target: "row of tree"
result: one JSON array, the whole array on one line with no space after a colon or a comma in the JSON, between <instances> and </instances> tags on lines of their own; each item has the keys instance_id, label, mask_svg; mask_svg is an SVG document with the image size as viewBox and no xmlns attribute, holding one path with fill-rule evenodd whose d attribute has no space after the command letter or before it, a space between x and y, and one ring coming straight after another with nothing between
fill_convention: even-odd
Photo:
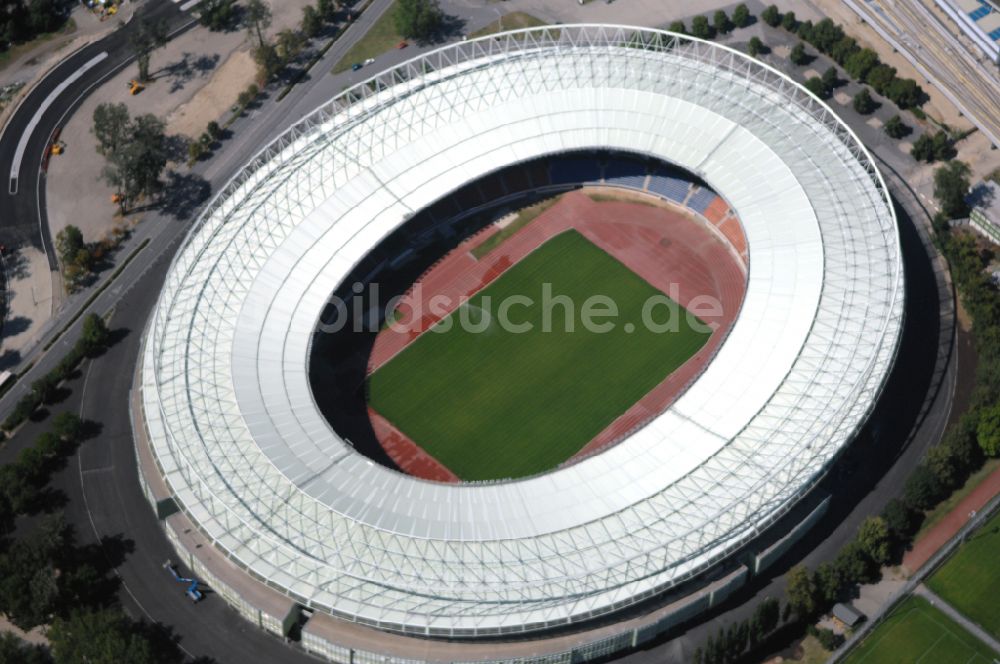
<instances>
[{"instance_id":1,"label":"row of tree","mask_svg":"<svg viewBox=\"0 0 1000 664\"><path fill-rule=\"evenodd\" d=\"M0 426L4 432L10 433L44 404L52 403L58 395L58 387L61 382L71 377L84 358L96 355L103 351L111 341L111 335L103 319L95 314L89 314L83 319L81 336L70 350L60 361L55 368L32 383L30 391L18 401L11 413Z\"/></svg>"},{"instance_id":2,"label":"row of tree","mask_svg":"<svg viewBox=\"0 0 1000 664\"><path fill-rule=\"evenodd\" d=\"M70 9L74 3L67 0L0 0L0 52L6 51L13 45L29 41L42 34L51 32L61 27L66 23Z\"/></svg>"},{"instance_id":3,"label":"row of tree","mask_svg":"<svg viewBox=\"0 0 1000 664\"><path fill-rule=\"evenodd\" d=\"M877 54L871 49L860 47L854 39L846 35L840 26L827 17L814 25L811 21L799 22L793 12L781 13L775 5L770 5L761 14L761 20L773 27L781 26L832 59L843 67L851 78L869 85L878 93L888 98L902 109L922 106L926 96L914 79L898 77L896 69L881 62Z\"/></svg>"},{"instance_id":4,"label":"row of tree","mask_svg":"<svg viewBox=\"0 0 1000 664\"><path fill-rule=\"evenodd\" d=\"M754 612L749 619L720 628L714 636L709 636L704 646L696 649L693 656L694 664L727 664L739 661L747 652L751 652L767 638L779 625L782 619L779 600L772 598L766 598L756 606Z\"/></svg>"},{"instance_id":5,"label":"row of tree","mask_svg":"<svg viewBox=\"0 0 1000 664\"><path fill-rule=\"evenodd\" d=\"M687 34L702 39L712 39L721 34L727 34L735 28L742 28L751 24L754 19L746 5L741 3L734 10L731 18L722 10L717 10L713 15L711 24L706 16L697 16L693 18L690 33L683 21L678 20L671 23L668 29L679 34Z\"/></svg>"}]
</instances>

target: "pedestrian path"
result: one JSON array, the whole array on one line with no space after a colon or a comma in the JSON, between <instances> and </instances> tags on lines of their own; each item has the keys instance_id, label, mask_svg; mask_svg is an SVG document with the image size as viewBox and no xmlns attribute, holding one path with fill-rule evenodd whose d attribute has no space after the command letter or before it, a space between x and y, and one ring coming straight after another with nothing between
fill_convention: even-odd
<instances>
[{"instance_id":1,"label":"pedestrian path","mask_svg":"<svg viewBox=\"0 0 1000 664\"><path fill-rule=\"evenodd\" d=\"M995 496L1000 494L1000 467L988 476L942 520L915 542L913 548L904 555L902 566L911 574L919 569L947 542L958 533L974 512L979 510Z\"/></svg>"}]
</instances>

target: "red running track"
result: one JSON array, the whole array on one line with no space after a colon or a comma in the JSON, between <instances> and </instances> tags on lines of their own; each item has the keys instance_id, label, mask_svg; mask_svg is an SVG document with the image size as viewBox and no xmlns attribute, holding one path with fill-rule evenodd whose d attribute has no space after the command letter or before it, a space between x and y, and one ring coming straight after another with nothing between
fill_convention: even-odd
<instances>
[{"instance_id":1,"label":"red running track","mask_svg":"<svg viewBox=\"0 0 1000 664\"><path fill-rule=\"evenodd\" d=\"M543 243L566 230L575 229L654 286L716 328L704 347L579 451L570 461L590 454L618 440L666 409L703 370L724 340L739 311L746 286L746 266L736 255L745 252L746 241L739 231L736 246L727 243L699 217L668 203L649 204L623 200L597 202L579 190L563 196L556 204L478 261L470 252L496 230L491 228L466 240L426 272L400 302L401 321L378 334L367 367L370 374L405 348L408 344ZM456 476L372 409L368 409L376 435L397 466L414 476L441 481L458 481ZM710 297L722 305L712 312L699 304L699 298ZM431 300L443 298L449 305L433 308ZM728 239L739 226L735 223L724 236ZM426 312L415 320L411 314L414 310Z\"/></svg>"}]
</instances>

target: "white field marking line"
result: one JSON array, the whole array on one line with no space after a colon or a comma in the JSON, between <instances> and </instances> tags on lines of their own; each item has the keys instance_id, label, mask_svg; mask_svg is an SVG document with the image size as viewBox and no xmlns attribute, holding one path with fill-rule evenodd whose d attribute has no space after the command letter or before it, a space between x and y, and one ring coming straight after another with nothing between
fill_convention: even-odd
<instances>
[{"instance_id":1,"label":"white field marking line","mask_svg":"<svg viewBox=\"0 0 1000 664\"><path fill-rule=\"evenodd\" d=\"M914 664L919 664L938 644L941 641L951 634L945 630L946 633L941 634L937 640L928 648L925 651L920 658L918 658ZM930 622L934 622L932 618Z\"/></svg>"},{"instance_id":2,"label":"white field marking line","mask_svg":"<svg viewBox=\"0 0 1000 664\"><path fill-rule=\"evenodd\" d=\"M975 648L971 646L958 635L953 632L947 625L943 624L934 618L934 616L925 614L927 618L962 646L972 652L973 656L979 656ZM940 613L951 619L945 611L932 603L931 605L935 607ZM966 631L977 643L982 643L975 635L970 632ZM956 620L955 624L961 626Z\"/></svg>"},{"instance_id":3,"label":"white field marking line","mask_svg":"<svg viewBox=\"0 0 1000 664\"><path fill-rule=\"evenodd\" d=\"M203 0L189 0L180 5L179 9L182 11L187 11L201 2ZM174 0L174 2L178 2L181 0Z\"/></svg>"},{"instance_id":4,"label":"white field marking line","mask_svg":"<svg viewBox=\"0 0 1000 664\"><path fill-rule=\"evenodd\" d=\"M98 529L89 505L85 488L81 456L77 454L79 476L81 491L83 497L84 505L92 530L99 546L101 541L101 535ZM116 567L111 569L121 583L121 587L126 591L131 599L147 618L154 623L158 622L132 592ZM94 360L90 360L84 377L84 381L81 390L81 402L78 416L82 419L84 410L86 390ZM178 642L177 646L189 659L194 659L194 655Z\"/></svg>"},{"instance_id":5,"label":"white field marking line","mask_svg":"<svg viewBox=\"0 0 1000 664\"><path fill-rule=\"evenodd\" d=\"M42 116L61 93L92 68L109 56L106 51L99 54L80 67L56 87L41 104L26 128L19 141L14 156L10 177L12 181L18 178L21 163L29 139L40 121Z\"/></svg>"}]
</instances>

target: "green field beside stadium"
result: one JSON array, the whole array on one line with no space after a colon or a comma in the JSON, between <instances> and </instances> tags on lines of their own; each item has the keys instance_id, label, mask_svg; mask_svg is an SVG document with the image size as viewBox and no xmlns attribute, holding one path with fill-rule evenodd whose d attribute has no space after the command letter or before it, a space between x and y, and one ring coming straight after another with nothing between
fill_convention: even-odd
<instances>
[{"instance_id":1,"label":"green field beside stadium","mask_svg":"<svg viewBox=\"0 0 1000 664\"><path fill-rule=\"evenodd\" d=\"M912 596L902 602L887 619L862 641L844 660L845 664L907 664L915 662L924 662L936 664L991 664L995 655L988 647L922 597Z\"/></svg>"},{"instance_id":2,"label":"green field beside stadium","mask_svg":"<svg viewBox=\"0 0 1000 664\"><path fill-rule=\"evenodd\" d=\"M686 311L576 231L566 231L543 244L431 330L422 335L369 377L369 404L464 481L521 477L549 470L566 460L701 348L711 333L684 323ZM618 316L599 320L613 323L613 331L603 333L582 329L580 313L584 302L593 295L607 296L618 307ZM655 332L642 323L643 306L653 296L668 301L681 322L676 331ZM520 333L502 330L495 318L501 304L514 295L534 299L534 306L512 306L509 317L512 322L532 324L532 331ZM550 306L551 331L545 331L542 287L550 283L553 298L564 296L575 305L574 331L566 331L566 307ZM457 320L463 308L468 319L477 323L484 309L495 314L485 332L468 331ZM660 303L652 318L660 324L668 318L668 307Z\"/></svg>"},{"instance_id":3,"label":"green field beside stadium","mask_svg":"<svg viewBox=\"0 0 1000 664\"><path fill-rule=\"evenodd\" d=\"M994 636L1000 639L1000 569L996 563L1000 554L1000 512L974 533L946 563L929 578L927 584L935 593L974 622Z\"/></svg>"}]
</instances>

